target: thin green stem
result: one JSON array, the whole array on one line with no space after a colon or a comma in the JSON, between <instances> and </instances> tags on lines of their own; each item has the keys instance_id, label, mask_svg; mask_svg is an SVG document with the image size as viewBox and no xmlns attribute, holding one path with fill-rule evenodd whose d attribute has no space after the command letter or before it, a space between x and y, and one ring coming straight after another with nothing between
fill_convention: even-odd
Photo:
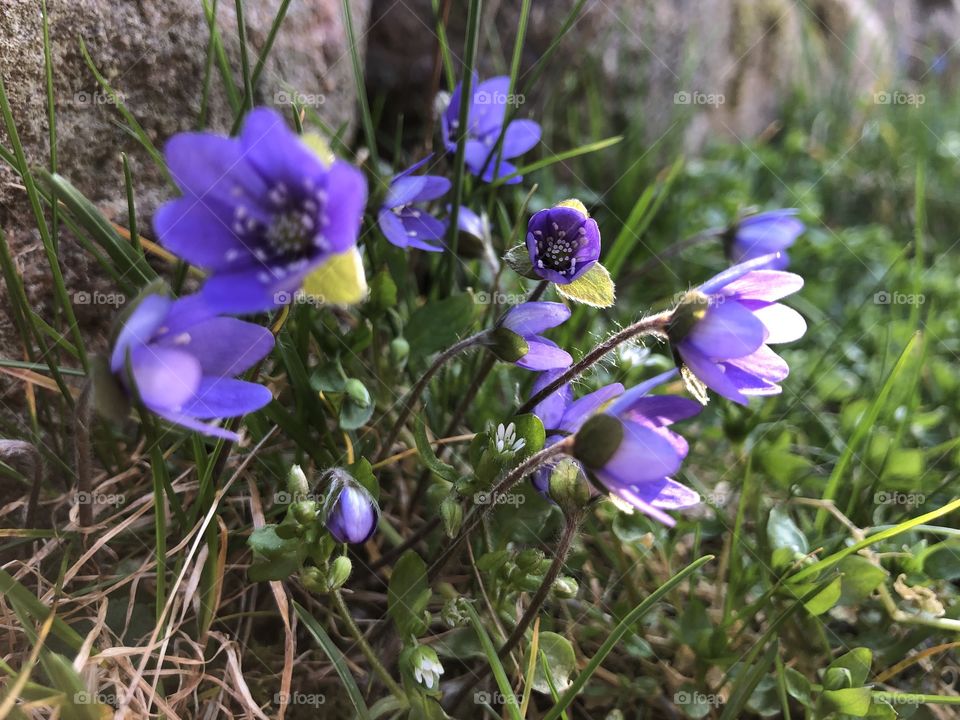
<instances>
[{"instance_id":1,"label":"thin green stem","mask_svg":"<svg viewBox=\"0 0 960 720\"><path fill-rule=\"evenodd\" d=\"M417 402L430 381L439 369L448 361L460 353L480 343L487 335L488 331L481 331L458 342L438 355L431 365L401 401L401 407L400 412L386 440L382 446L376 461L381 461L386 457Z\"/></svg>"},{"instance_id":2,"label":"thin green stem","mask_svg":"<svg viewBox=\"0 0 960 720\"><path fill-rule=\"evenodd\" d=\"M370 664L371 668L387 687L393 695L405 702L406 694L385 668L355 622L346 605L339 590L335 590L332 595L338 613L346 624L350 634Z\"/></svg>"}]
</instances>

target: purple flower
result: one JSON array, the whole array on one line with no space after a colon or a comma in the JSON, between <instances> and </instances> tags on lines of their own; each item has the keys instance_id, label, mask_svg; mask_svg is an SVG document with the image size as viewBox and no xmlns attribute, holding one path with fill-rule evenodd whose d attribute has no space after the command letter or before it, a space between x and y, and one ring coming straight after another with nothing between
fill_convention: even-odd
<instances>
[{"instance_id":1,"label":"purple flower","mask_svg":"<svg viewBox=\"0 0 960 720\"><path fill-rule=\"evenodd\" d=\"M543 331L558 326L570 317L571 311L565 304L554 302L527 302L512 308L505 314L491 334L492 340L491 350L501 358L522 368L533 370L546 370L567 367L573 362L571 356L551 341L540 335Z\"/></svg>"},{"instance_id":2,"label":"purple flower","mask_svg":"<svg viewBox=\"0 0 960 720\"><path fill-rule=\"evenodd\" d=\"M340 486L339 493L335 503L326 518L326 527L336 540L342 543L360 544L370 538L376 528L378 517L378 511L370 495L361 487L352 483L346 483Z\"/></svg>"},{"instance_id":3,"label":"purple flower","mask_svg":"<svg viewBox=\"0 0 960 720\"><path fill-rule=\"evenodd\" d=\"M413 247L428 251L440 252L443 248L430 243L442 240L445 231L445 224L414 204L434 200L447 193L450 187L450 181L440 176L428 175L416 176L412 174L431 159L430 155L392 178L387 195L379 211L378 219L381 230L391 243L402 248Z\"/></svg>"},{"instance_id":4,"label":"purple flower","mask_svg":"<svg viewBox=\"0 0 960 720\"><path fill-rule=\"evenodd\" d=\"M675 310L668 329L668 335L683 364L705 385L730 400L746 405L749 396L779 394L782 390L778 383L789 375L789 366L767 345L795 341L806 331L806 322L796 311L775 301L799 290L803 285L803 279L794 273L765 269L776 256L763 256L730 268L690 292Z\"/></svg>"},{"instance_id":5,"label":"purple flower","mask_svg":"<svg viewBox=\"0 0 960 720\"><path fill-rule=\"evenodd\" d=\"M485 215L483 216L479 215L468 207L461 205L458 212L458 229L462 232L482 240L488 238L490 234L489 223ZM448 205L448 213L450 209Z\"/></svg>"},{"instance_id":6,"label":"purple flower","mask_svg":"<svg viewBox=\"0 0 960 720\"><path fill-rule=\"evenodd\" d=\"M282 117L269 108L251 110L237 139L209 133L190 132L177 134L166 144L165 157L171 174L184 195L162 206L153 221L161 243L171 252L212 273L200 292L208 304L217 311L234 313L259 312L279 305L279 300L299 290L305 276L332 256L355 246L367 195L366 181L360 171L344 161L326 162L287 127Z\"/></svg>"},{"instance_id":7,"label":"purple flower","mask_svg":"<svg viewBox=\"0 0 960 720\"><path fill-rule=\"evenodd\" d=\"M468 127L466 131L465 162L470 172L488 182L513 174L516 170L515 165L505 161L523 155L540 141L541 127L533 120L513 120L507 126L503 136L499 165L497 161L498 151L496 145L502 131L507 107L512 100L509 91L510 79L506 76L494 77L478 84L475 75L468 113ZM459 128L460 99L462 85L458 84L452 94L448 105L441 117L442 132L445 146L450 154L456 151ZM516 184L522 180L522 175L511 179L507 184Z\"/></svg>"},{"instance_id":8,"label":"purple flower","mask_svg":"<svg viewBox=\"0 0 960 720\"><path fill-rule=\"evenodd\" d=\"M586 214L586 209L577 201L567 201L552 208L539 211L530 218L526 239L526 245L534 272L543 279L559 284L569 284L587 272L599 259L601 242L598 224Z\"/></svg>"},{"instance_id":9,"label":"purple flower","mask_svg":"<svg viewBox=\"0 0 960 720\"><path fill-rule=\"evenodd\" d=\"M700 409L699 404L686 398L666 395L648 396L650 391L676 374L676 370L670 370L632 388L621 395L602 411L583 421L574 439L574 455L603 489L619 500L670 526L675 521L663 511L691 506L699 502L699 494L668 477L679 468L688 451L687 441L667 428L673 423L696 415Z\"/></svg>"},{"instance_id":10,"label":"purple flower","mask_svg":"<svg viewBox=\"0 0 960 720\"><path fill-rule=\"evenodd\" d=\"M805 224L794 216L799 212L795 209L781 209L748 216L743 218L726 233L725 238L726 251L731 263L739 263L762 256L779 253L768 265L768 269L783 270L789 265L789 259L786 251L805 230Z\"/></svg>"},{"instance_id":11,"label":"purple flower","mask_svg":"<svg viewBox=\"0 0 960 720\"><path fill-rule=\"evenodd\" d=\"M175 301L158 293L143 298L136 306L117 337L111 357L111 369L128 392L136 391L147 409L171 422L202 433L233 440L239 439L237 434L201 421L216 418L230 418L258 410L272 400L271 391L262 385L234 379L266 356L274 346L274 337L266 328L234 318L215 315L196 294Z\"/></svg>"},{"instance_id":12,"label":"purple flower","mask_svg":"<svg viewBox=\"0 0 960 720\"><path fill-rule=\"evenodd\" d=\"M618 382L605 386L574 401L571 385L566 383L545 398L533 408L533 412L541 421L547 434L544 447L553 445L564 437L578 431L586 420L606 403L624 392L624 386ZM544 496L548 494L550 477L557 462L550 462L541 466L532 474L531 479L534 486ZM531 397L538 393L562 373L563 368L542 373L534 383L531 392Z\"/></svg>"}]
</instances>

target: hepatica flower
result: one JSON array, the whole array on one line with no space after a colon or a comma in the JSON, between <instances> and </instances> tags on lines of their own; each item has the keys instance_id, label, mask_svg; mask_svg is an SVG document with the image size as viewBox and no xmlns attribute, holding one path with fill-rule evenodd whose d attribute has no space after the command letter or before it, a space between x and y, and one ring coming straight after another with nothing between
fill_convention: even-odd
<instances>
[{"instance_id":1,"label":"hepatica flower","mask_svg":"<svg viewBox=\"0 0 960 720\"><path fill-rule=\"evenodd\" d=\"M360 544L370 538L376 528L379 513L372 498L364 488L352 482L347 482L337 486L334 492L338 493L326 517L326 527L336 540L341 543Z\"/></svg>"},{"instance_id":2,"label":"hepatica flower","mask_svg":"<svg viewBox=\"0 0 960 720\"><path fill-rule=\"evenodd\" d=\"M584 420L575 436L573 454L599 485L613 497L670 526L675 522L665 511L687 507L699 503L699 494L668 477L679 468L688 451L688 445L682 437L668 429L674 422L691 417L699 412L701 406L687 398L665 395L650 396L649 392L677 373L671 370L640 384L621 395L601 411Z\"/></svg>"},{"instance_id":3,"label":"hepatica flower","mask_svg":"<svg viewBox=\"0 0 960 720\"><path fill-rule=\"evenodd\" d=\"M488 182L510 175L516 171L516 165L506 161L526 153L540 141L541 128L535 121L523 119L512 120L504 130L501 151L497 151L496 144L503 129L508 104L518 102L518 98L509 95L509 76L498 76L479 83L474 79L468 113L468 126L466 130L465 162L470 172ZM451 153L456 152L457 140L460 135L459 120L462 84L458 84L451 96L450 101L441 116L442 133L446 149ZM516 184L522 180L522 175L511 179L507 184Z\"/></svg>"},{"instance_id":4,"label":"hepatica flower","mask_svg":"<svg viewBox=\"0 0 960 720\"><path fill-rule=\"evenodd\" d=\"M145 296L135 308L118 335L111 355L111 369L128 392L136 391L147 409L173 423L209 435L236 440L237 434L203 421L218 418L231 418L255 411L269 403L273 396L265 386L233 378L258 363L274 347L274 339L269 329L234 318L211 314L196 295L174 300L159 294Z\"/></svg>"},{"instance_id":5,"label":"hepatica flower","mask_svg":"<svg viewBox=\"0 0 960 720\"><path fill-rule=\"evenodd\" d=\"M570 317L571 311L565 304L553 302L527 302L510 309L491 332L488 342L490 350L502 360L515 363L519 367L532 370L546 370L568 367L572 362L571 356L548 339L539 335L546 330L558 326Z\"/></svg>"},{"instance_id":6,"label":"hepatica flower","mask_svg":"<svg viewBox=\"0 0 960 720\"><path fill-rule=\"evenodd\" d=\"M746 406L749 396L779 394L782 389L778 383L789 375L789 366L767 345L794 341L803 336L807 324L796 311L775 301L799 290L803 285L803 278L793 273L766 269L774 256L763 256L728 269L687 294L674 312L667 333L680 360L699 381L728 399Z\"/></svg>"},{"instance_id":7,"label":"hepatica flower","mask_svg":"<svg viewBox=\"0 0 960 720\"><path fill-rule=\"evenodd\" d=\"M162 206L153 221L160 241L168 250L212 274L200 291L207 303L218 311L235 313L256 312L273 308L300 288L306 275L330 258L355 247L367 194L366 181L358 169L338 159L328 163L289 129L280 115L271 109L259 108L249 112L238 139L207 133L189 132L175 135L164 148L168 167L183 196Z\"/></svg>"},{"instance_id":8,"label":"hepatica flower","mask_svg":"<svg viewBox=\"0 0 960 720\"><path fill-rule=\"evenodd\" d=\"M565 437L578 431L587 419L607 403L624 392L624 386L618 382L605 386L574 401L571 385L566 383L545 398L533 408L533 412L541 421L547 433L544 447L553 445ZM531 477L534 486L543 496L548 494L550 477L557 463L551 461L536 469ZM564 370L558 369L542 373L534 383L531 392L531 398L552 382Z\"/></svg>"},{"instance_id":9,"label":"hepatica flower","mask_svg":"<svg viewBox=\"0 0 960 720\"><path fill-rule=\"evenodd\" d=\"M789 259L786 251L805 230L805 224L795 216L799 212L795 209L781 209L756 214L745 217L727 231L724 239L727 254L731 262L739 263L762 256L780 253L766 266L771 269L783 270L789 265Z\"/></svg>"},{"instance_id":10,"label":"hepatica flower","mask_svg":"<svg viewBox=\"0 0 960 720\"><path fill-rule=\"evenodd\" d=\"M585 207L579 201L569 200L534 214L529 221L526 237L526 244L533 270L539 277L557 284L569 284L587 272L599 259L601 246L600 233L596 222L588 215Z\"/></svg>"},{"instance_id":11,"label":"hepatica flower","mask_svg":"<svg viewBox=\"0 0 960 720\"><path fill-rule=\"evenodd\" d=\"M402 248L413 247L428 251L440 252L443 248L432 243L442 240L445 230L445 224L431 215L423 208L422 204L440 197L447 193L450 187L450 181L443 177L431 175L413 175L417 170L433 157L428 156L394 177L378 215L378 222L383 233L392 244Z\"/></svg>"}]
</instances>

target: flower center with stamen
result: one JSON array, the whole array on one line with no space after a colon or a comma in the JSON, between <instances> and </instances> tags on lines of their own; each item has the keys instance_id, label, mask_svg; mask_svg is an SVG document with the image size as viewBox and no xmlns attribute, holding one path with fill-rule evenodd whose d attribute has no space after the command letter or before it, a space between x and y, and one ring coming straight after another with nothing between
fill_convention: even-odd
<instances>
[{"instance_id":1,"label":"flower center with stamen","mask_svg":"<svg viewBox=\"0 0 960 720\"><path fill-rule=\"evenodd\" d=\"M316 223L313 217L302 210L296 209L279 213L274 216L264 235L269 247L277 257L291 257L300 256L313 245Z\"/></svg>"},{"instance_id":2,"label":"flower center with stamen","mask_svg":"<svg viewBox=\"0 0 960 720\"><path fill-rule=\"evenodd\" d=\"M544 230L534 230L534 235L537 246L538 267L553 270L565 275L573 275L576 271L577 259L575 255L585 241L586 230L582 225L574 232L569 232L553 222Z\"/></svg>"}]
</instances>

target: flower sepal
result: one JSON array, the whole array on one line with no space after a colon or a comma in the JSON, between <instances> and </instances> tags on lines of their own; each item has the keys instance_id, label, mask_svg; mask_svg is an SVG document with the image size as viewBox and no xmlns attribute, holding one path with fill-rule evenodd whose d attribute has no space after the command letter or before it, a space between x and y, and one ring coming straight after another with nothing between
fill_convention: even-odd
<instances>
[{"instance_id":1,"label":"flower sepal","mask_svg":"<svg viewBox=\"0 0 960 720\"><path fill-rule=\"evenodd\" d=\"M512 363L524 358L529 353L529 345L523 336L505 327L498 327L493 329L487 334L482 342L493 355L502 361Z\"/></svg>"},{"instance_id":2,"label":"flower sepal","mask_svg":"<svg viewBox=\"0 0 960 720\"><path fill-rule=\"evenodd\" d=\"M574 437L573 450L574 457L579 460L589 469L596 469L604 467L620 447L624 434L624 426L618 418L605 413L599 413L588 419Z\"/></svg>"}]
</instances>

